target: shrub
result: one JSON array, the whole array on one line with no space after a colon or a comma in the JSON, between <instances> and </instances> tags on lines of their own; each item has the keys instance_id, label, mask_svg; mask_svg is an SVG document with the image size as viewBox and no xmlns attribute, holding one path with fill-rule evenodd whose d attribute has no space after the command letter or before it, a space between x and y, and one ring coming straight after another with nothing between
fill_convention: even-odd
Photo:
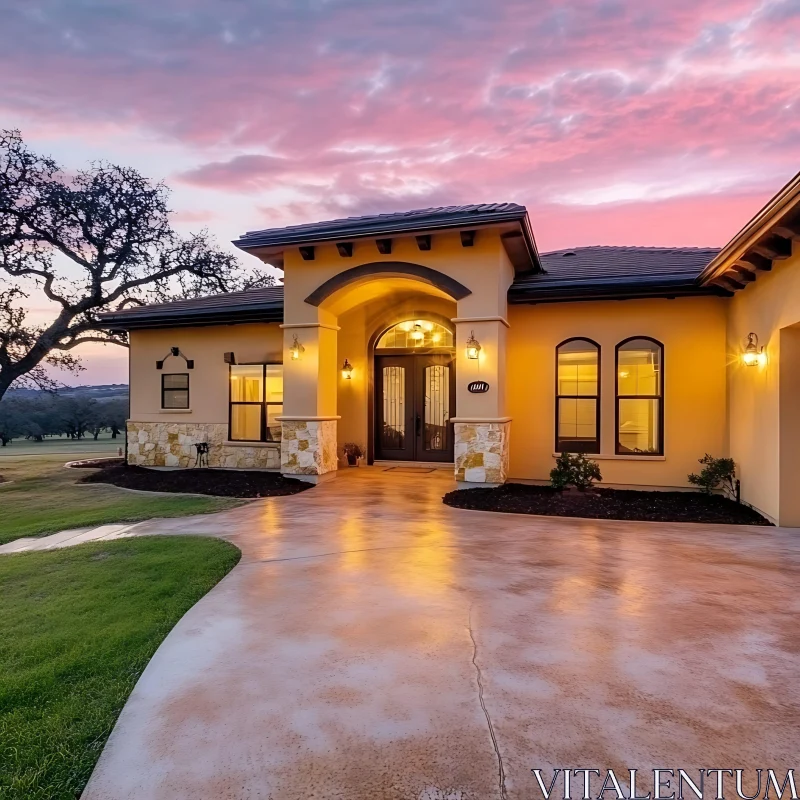
<instances>
[{"instance_id":1,"label":"shrub","mask_svg":"<svg viewBox=\"0 0 800 800\"><path fill-rule=\"evenodd\" d=\"M716 458L706 453L698 462L704 466L699 474L692 473L688 475L688 482L697 486L705 493L709 494L721 485L734 493L735 464L733 458Z\"/></svg>"},{"instance_id":2,"label":"shrub","mask_svg":"<svg viewBox=\"0 0 800 800\"><path fill-rule=\"evenodd\" d=\"M562 453L556 460L556 465L550 474L551 483L554 488L561 490L571 485L583 491L591 489L595 481L603 481L598 463L588 458L583 454Z\"/></svg>"}]
</instances>

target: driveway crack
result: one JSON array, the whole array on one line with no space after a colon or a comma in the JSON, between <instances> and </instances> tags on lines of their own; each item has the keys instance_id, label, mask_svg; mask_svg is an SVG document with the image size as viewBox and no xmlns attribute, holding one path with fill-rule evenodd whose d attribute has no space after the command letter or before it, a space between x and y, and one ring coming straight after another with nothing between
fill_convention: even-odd
<instances>
[{"instance_id":1,"label":"driveway crack","mask_svg":"<svg viewBox=\"0 0 800 800\"><path fill-rule=\"evenodd\" d=\"M490 736L498 762L498 774L500 794L502 800L507 800L508 796L505 781L505 773L504 766L492 720L485 702L482 676L482 672L477 660L478 649L471 621L472 615L472 606L470 606L468 618L468 629L473 647L472 663L476 671L478 690L478 697L480 705L486 719Z\"/></svg>"}]
</instances>

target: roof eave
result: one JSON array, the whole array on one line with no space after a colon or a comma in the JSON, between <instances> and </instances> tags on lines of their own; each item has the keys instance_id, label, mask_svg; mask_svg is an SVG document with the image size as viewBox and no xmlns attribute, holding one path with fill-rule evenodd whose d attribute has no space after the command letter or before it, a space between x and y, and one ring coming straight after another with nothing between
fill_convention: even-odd
<instances>
[{"instance_id":1,"label":"roof eave","mask_svg":"<svg viewBox=\"0 0 800 800\"><path fill-rule=\"evenodd\" d=\"M275 255L282 265L282 254L285 248L341 241L395 236L399 234L430 233L476 227L486 227L517 222L520 226L525 245L531 263L527 270L515 265L516 272L542 272L542 267L527 211L523 210L499 213L467 214L438 222L427 220L404 222L398 221L334 231L324 231L304 235L300 233L258 239L256 235L248 235L232 241L233 245L246 252L265 258Z\"/></svg>"},{"instance_id":2,"label":"roof eave","mask_svg":"<svg viewBox=\"0 0 800 800\"><path fill-rule=\"evenodd\" d=\"M126 331L144 329L238 324L255 322L270 323L283 321L283 306L279 308L251 308L241 309L232 308L163 314L139 314L135 315L109 314L100 316L103 329L114 331Z\"/></svg>"},{"instance_id":3,"label":"roof eave","mask_svg":"<svg viewBox=\"0 0 800 800\"><path fill-rule=\"evenodd\" d=\"M600 286L587 283L583 285L548 287L511 287L508 296L508 304L534 304L556 302L570 302L583 301L648 299L702 296L712 296L727 297L733 295L730 291L718 286L708 287L700 286L693 281L683 281L671 283L667 281L647 284L635 283Z\"/></svg>"},{"instance_id":4,"label":"roof eave","mask_svg":"<svg viewBox=\"0 0 800 800\"><path fill-rule=\"evenodd\" d=\"M735 262L740 259L764 237L785 216L800 205L800 171L731 239L709 263L698 277L698 284L706 285L724 275Z\"/></svg>"}]
</instances>

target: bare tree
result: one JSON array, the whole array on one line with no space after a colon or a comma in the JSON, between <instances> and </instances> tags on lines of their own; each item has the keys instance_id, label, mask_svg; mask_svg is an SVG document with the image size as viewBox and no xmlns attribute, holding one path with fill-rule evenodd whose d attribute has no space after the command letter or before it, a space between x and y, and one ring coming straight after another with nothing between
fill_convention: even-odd
<instances>
[{"instance_id":1,"label":"bare tree","mask_svg":"<svg viewBox=\"0 0 800 800\"><path fill-rule=\"evenodd\" d=\"M125 334L104 330L97 313L129 305L238 290L273 282L261 269L245 273L235 256L219 248L205 230L186 237L179 236L170 225L167 186L151 182L134 169L97 162L68 179L53 160L35 154L25 145L19 131L0 131L0 358L0 400L12 383L52 390L56 384L48 368L78 370L81 366L72 351L87 341L127 345ZM54 319L40 326L28 323L24 305L32 289L40 290L54 307Z\"/></svg>"}]
</instances>

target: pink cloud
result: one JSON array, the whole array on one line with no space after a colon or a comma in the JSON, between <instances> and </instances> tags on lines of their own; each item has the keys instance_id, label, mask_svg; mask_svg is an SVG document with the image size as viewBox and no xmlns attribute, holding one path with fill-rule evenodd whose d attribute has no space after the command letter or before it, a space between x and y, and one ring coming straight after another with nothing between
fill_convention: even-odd
<instances>
[{"instance_id":1,"label":"pink cloud","mask_svg":"<svg viewBox=\"0 0 800 800\"><path fill-rule=\"evenodd\" d=\"M723 226L693 212L700 207L733 214L742 198L762 196L795 171L800 153L800 63L796 53L800 19L794 0L568 0L486 2L433 0L398 3L351 0L312 7L305 4L139 0L99 13L94 3L64 3L12 11L7 20L8 47L0 48L0 68L8 78L0 87L0 107L39 126L57 125L65 137L85 135L87 127L136 129L184 148L196 166L176 172L171 181L215 192L253 196L253 207L274 208L266 225L301 221L309 217L391 210L442 203L515 200L524 203L547 219L546 230L568 230L579 217L582 231L617 232L619 244L648 230L652 243L720 243ZM258 198L276 190L291 190L292 206ZM660 208L672 211L657 223Z\"/></svg>"}]
</instances>

